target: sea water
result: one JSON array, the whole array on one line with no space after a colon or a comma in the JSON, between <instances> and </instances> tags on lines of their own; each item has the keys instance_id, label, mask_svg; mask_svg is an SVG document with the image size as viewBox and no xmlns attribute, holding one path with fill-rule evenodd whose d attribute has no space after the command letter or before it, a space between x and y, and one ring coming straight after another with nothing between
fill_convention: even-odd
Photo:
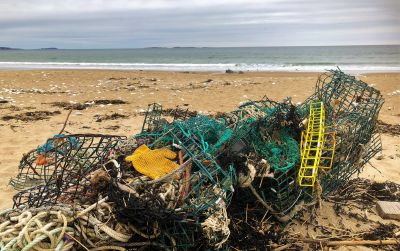
<instances>
[{"instance_id":1,"label":"sea water","mask_svg":"<svg viewBox=\"0 0 400 251\"><path fill-rule=\"evenodd\" d=\"M224 71L228 69L235 71L321 71L339 66L342 70L364 72L374 72L378 71L395 72L400 71L400 45L375 45L373 46L318 46L296 47L251 47L229 48L156 48L124 49L80 49L36 50L0 50L0 69L35 69L40 68L53 69L122 69L145 70L188 71Z\"/></svg>"}]
</instances>

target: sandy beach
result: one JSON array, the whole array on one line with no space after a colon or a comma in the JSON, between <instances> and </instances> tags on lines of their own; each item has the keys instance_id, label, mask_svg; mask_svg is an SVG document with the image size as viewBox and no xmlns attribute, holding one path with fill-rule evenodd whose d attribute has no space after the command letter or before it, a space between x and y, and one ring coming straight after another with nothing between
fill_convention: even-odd
<instances>
[{"instance_id":1,"label":"sandy beach","mask_svg":"<svg viewBox=\"0 0 400 251\"><path fill-rule=\"evenodd\" d=\"M294 103L301 102L313 92L319 73L299 73L273 72L233 74L206 72L174 72L87 70L22 70L20 71L0 71L0 150L0 182L1 198L0 207L10 206L13 190L7 186L9 178L16 174L19 161L23 154L41 144L60 130L65 120L68 111L62 107L62 102L73 105L88 103L98 100L121 100L126 104L93 104L82 110L74 110L69 120L66 130L75 133L95 133L131 135L140 131L143 118L139 115L144 112L148 104L155 102L162 104L164 108L174 108L178 105L184 108L206 114L231 111L242 102L250 99L257 100L265 95L274 100L280 101L288 96L292 97ZM380 120L390 124L400 124L400 74L396 73L359 74L357 77L380 90L385 98L385 102L380 113ZM400 163L400 138L382 134L384 159L372 162L376 169L367 165L361 176L381 180L400 181L400 171L396 168ZM26 113L37 113L26 117ZM61 103L60 107L55 106L57 102ZM118 114L113 119L112 114Z\"/></svg>"},{"instance_id":2,"label":"sandy beach","mask_svg":"<svg viewBox=\"0 0 400 251\"><path fill-rule=\"evenodd\" d=\"M142 114L150 103L156 102L162 104L164 108L174 108L178 105L184 108L206 114L231 111L243 101L250 99L257 100L265 95L274 100L280 101L290 95L294 103L301 102L313 92L319 73L271 72L250 72L229 74L217 72L171 72L137 71L85 70L21 70L17 71L5 70L0 72L0 208L12 206L12 197L15 192L8 184L10 178L17 174L19 161L24 153L44 143L46 139L59 132L62 127L68 112L68 106L82 106L73 111L65 130L72 133L93 133L116 134L128 136L138 132L141 127L143 118ZM372 160L371 165L367 164L359 176L376 181L388 181L400 183L400 136L382 133L383 153ZM400 124L400 73L371 73L357 75L358 78L379 89L385 98L385 102L380 113L380 120L391 125ZM333 217L330 223L335 224Z\"/></svg>"}]
</instances>

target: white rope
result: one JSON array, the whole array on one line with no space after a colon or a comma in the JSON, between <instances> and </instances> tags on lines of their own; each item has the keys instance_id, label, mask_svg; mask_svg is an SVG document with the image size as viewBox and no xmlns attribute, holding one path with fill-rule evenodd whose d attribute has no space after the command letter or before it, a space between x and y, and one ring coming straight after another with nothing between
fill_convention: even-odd
<instances>
[{"instance_id":1,"label":"white rope","mask_svg":"<svg viewBox=\"0 0 400 251\"><path fill-rule=\"evenodd\" d=\"M0 242L3 247L1 250L35 250L39 251L62 250L69 250L75 246L74 244L78 243L74 236L82 235L86 242L96 248L98 242L106 240L111 241L111 239L122 242L128 242L132 236L133 233L128 226L119 223L115 224L115 220L112 214L112 207L106 203L107 197L85 208L80 207L73 218L71 214L67 214L63 211L73 212L73 208L64 208L64 210L48 210L48 207L29 209L18 212L15 210L7 210L2 214L5 221L0 224ZM65 234L71 237L71 242L64 243ZM103 245L103 249L93 249L96 250L113 249ZM123 248L113 248L116 250L126 250ZM80 241L78 245L83 245Z\"/></svg>"}]
</instances>

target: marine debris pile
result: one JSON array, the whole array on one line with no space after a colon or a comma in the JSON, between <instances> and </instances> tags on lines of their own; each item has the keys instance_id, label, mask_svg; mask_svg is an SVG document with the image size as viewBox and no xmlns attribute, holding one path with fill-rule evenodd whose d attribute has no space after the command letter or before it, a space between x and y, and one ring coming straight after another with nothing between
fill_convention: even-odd
<instances>
[{"instance_id":1,"label":"marine debris pile","mask_svg":"<svg viewBox=\"0 0 400 251\"><path fill-rule=\"evenodd\" d=\"M198 115L180 108L175 111L165 110L158 104L149 104L141 132L129 137L95 134L57 134L44 144L24 155L20 163L18 175L10 180L10 185L19 191L13 198L14 207L0 212L0 247L4 250L185 250L227 249L234 241L231 236L233 211L243 206L241 202L250 200L264 216L270 215L281 224L286 224L298 211L297 205L311 203L321 196L326 196L348 182L352 174L360 172L365 164L382 149L377 130L377 117L384 100L378 90L338 70L333 70L321 76L317 83L315 93L299 106L294 105L289 98L280 103L266 98L256 101L248 101L229 113L220 113L215 116Z\"/></svg>"}]
</instances>

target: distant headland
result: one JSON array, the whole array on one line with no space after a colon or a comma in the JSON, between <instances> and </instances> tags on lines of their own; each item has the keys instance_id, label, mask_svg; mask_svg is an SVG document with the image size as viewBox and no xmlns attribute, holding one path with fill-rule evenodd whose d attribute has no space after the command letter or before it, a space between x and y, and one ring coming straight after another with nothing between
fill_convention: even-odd
<instances>
[{"instance_id":1,"label":"distant headland","mask_svg":"<svg viewBox=\"0 0 400 251\"><path fill-rule=\"evenodd\" d=\"M20 48L4 47L0 47L0 50L25 50ZM49 48L45 48L33 49L36 50L58 50L58 48L54 47L47 47Z\"/></svg>"},{"instance_id":2,"label":"distant headland","mask_svg":"<svg viewBox=\"0 0 400 251\"><path fill-rule=\"evenodd\" d=\"M22 50L18 48L4 47L0 47L0 50Z\"/></svg>"}]
</instances>

